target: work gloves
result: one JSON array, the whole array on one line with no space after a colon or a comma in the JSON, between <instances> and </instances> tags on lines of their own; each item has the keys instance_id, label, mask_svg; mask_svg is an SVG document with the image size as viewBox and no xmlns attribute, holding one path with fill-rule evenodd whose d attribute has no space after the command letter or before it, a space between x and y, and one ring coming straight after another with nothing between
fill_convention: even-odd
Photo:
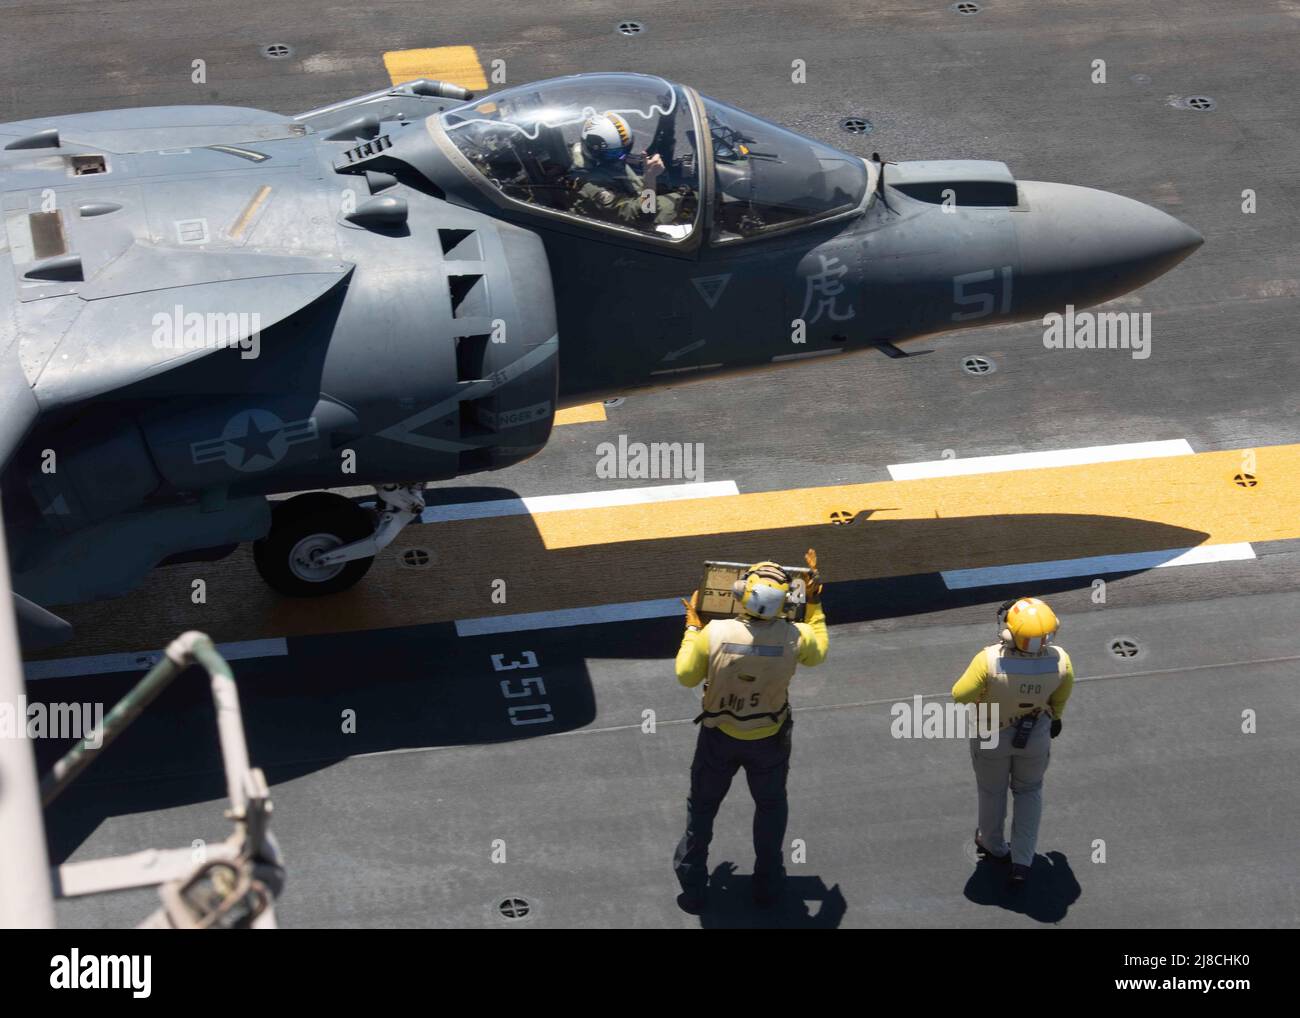
<instances>
[{"instance_id":1,"label":"work gloves","mask_svg":"<svg viewBox=\"0 0 1300 1018\"><path fill-rule=\"evenodd\" d=\"M805 554L805 562L810 570L810 574L806 581L806 596L808 602L813 603L820 601L822 590L822 585L817 573L817 556L815 550L810 548Z\"/></svg>"},{"instance_id":2,"label":"work gloves","mask_svg":"<svg viewBox=\"0 0 1300 1018\"><path fill-rule=\"evenodd\" d=\"M698 612L700 596L698 590L693 592L690 600L682 599L682 603L685 609L685 623L688 627L703 628L703 623Z\"/></svg>"}]
</instances>

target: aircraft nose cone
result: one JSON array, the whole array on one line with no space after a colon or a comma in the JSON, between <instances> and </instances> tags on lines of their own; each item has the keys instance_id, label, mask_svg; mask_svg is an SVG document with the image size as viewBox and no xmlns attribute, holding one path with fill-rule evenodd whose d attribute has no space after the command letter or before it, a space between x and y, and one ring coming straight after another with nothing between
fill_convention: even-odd
<instances>
[{"instance_id":1,"label":"aircraft nose cone","mask_svg":"<svg viewBox=\"0 0 1300 1018\"><path fill-rule=\"evenodd\" d=\"M1167 272L1203 243L1202 235L1178 219L1138 201L1099 190L1066 184L1020 181L1022 202L1029 210L1015 214L1026 302L1050 311L1068 303L1080 306L1106 301L1137 288Z\"/></svg>"}]
</instances>

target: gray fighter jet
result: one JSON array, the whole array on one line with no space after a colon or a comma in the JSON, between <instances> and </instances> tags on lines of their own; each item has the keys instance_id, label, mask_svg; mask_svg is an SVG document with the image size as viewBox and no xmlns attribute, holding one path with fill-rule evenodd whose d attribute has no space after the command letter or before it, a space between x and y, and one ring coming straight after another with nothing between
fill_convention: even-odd
<instances>
[{"instance_id":1,"label":"gray fighter jet","mask_svg":"<svg viewBox=\"0 0 1300 1018\"><path fill-rule=\"evenodd\" d=\"M636 389L872 349L903 357L900 342L950 329L1024 320L1108 300L1160 276L1202 242L1189 226L1137 201L1069 184L1016 181L1002 162L862 160L655 76L591 73L509 88L477 101L457 86L421 80L294 116L234 107L159 107L55 117L0 125L4 271L0 271L0 462L19 619L29 648L58 638L67 626L41 607L123 595L159 563L215 558L250 540L263 578L286 595L332 593L357 582L379 550L422 511L424 482L509 466L544 447L557 409ZM376 511L320 489L374 484Z\"/></svg>"}]
</instances>

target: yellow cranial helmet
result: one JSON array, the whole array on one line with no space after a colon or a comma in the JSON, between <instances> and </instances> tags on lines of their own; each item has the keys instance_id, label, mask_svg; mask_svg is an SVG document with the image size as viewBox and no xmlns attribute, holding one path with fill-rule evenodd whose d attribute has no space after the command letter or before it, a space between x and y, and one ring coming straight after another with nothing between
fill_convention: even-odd
<instances>
[{"instance_id":1,"label":"yellow cranial helmet","mask_svg":"<svg viewBox=\"0 0 1300 1018\"><path fill-rule=\"evenodd\" d=\"M746 614L759 619L774 619L783 611L790 592L790 578L778 563L764 560L749 567L741 579L734 584L733 593Z\"/></svg>"},{"instance_id":2,"label":"yellow cranial helmet","mask_svg":"<svg viewBox=\"0 0 1300 1018\"><path fill-rule=\"evenodd\" d=\"M1012 644L1021 652L1035 654L1042 653L1049 644L1059 628L1059 620L1050 607L1038 598L1029 597L1017 600L1004 607L1005 621L1001 636L1005 643Z\"/></svg>"}]
</instances>

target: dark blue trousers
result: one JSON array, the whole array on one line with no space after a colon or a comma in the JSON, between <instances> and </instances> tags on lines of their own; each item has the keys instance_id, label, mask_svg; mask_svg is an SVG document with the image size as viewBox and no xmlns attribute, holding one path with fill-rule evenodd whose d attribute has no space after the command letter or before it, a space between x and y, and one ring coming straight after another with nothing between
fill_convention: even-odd
<instances>
[{"instance_id":1,"label":"dark blue trousers","mask_svg":"<svg viewBox=\"0 0 1300 1018\"><path fill-rule=\"evenodd\" d=\"M776 734L760 740L741 740L701 724L691 771L691 784L687 807L687 826L674 854L674 867L683 891L689 894L704 892L708 878L708 854L716 815L738 769L743 767L755 806L753 829L755 856L754 878L756 890L778 890L784 877L783 844L788 818L787 780L792 742L792 718L788 719Z\"/></svg>"}]
</instances>

